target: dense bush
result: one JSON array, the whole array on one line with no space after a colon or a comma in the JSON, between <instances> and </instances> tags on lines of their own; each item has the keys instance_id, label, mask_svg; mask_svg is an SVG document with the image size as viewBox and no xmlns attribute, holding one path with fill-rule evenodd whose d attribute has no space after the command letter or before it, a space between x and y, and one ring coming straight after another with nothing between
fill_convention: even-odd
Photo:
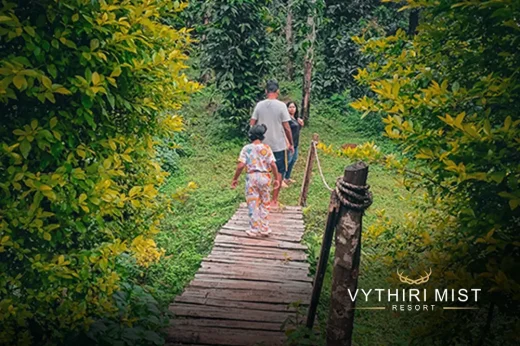
<instances>
[{"instance_id":1,"label":"dense bush","mask_svg":"<svg viewBox=\"0 0 520 346\"><path fill-rule=\"evenodd\" d=\"M184 51L190 41L185 29L175 30L164 24L164 17L172 16L183 7L177 2L158 0L146 1L26 0L3 2L0 12L0 270L0 344L54 343L66 336L88 329L95 320L113 318L122 323L132 324L131 311L119 312L116 293L125 276L115 258L125 253L130 254L139 266L147 266L162 255L153 241L164 206L157 191L166 176L154 159L154 138L180 131L182 119L164 111L179 109L189 93L199 88L182 74Z\"/></svg>"},{"instance_id":2,"label":"dense bush","mask_svg":"<svg viewBox=\"0 0 520 346\"><path fill-rule=\"evenodd\" d=\"M485 2L456 0L407 0L407 8L420 8L423 22L416 37L411 41L402 30L389 37L375 40L356 38L365 53L376 60L359 71L356 78L371 89L375 96L362 98L352 104L356 109L383 115L387 136L399 143L404 152L416 157L416 166L412 172L405 166L399 169L407 177L407 185L427 194L422 208L401 227L388 230L386 220L374 232L383 240L388 236L388 257L384 260L394 269L396 262L406 259L432 267L436 273L436 282L442 281L450 287L477 287L482 289L482 296L478 303L483 309L478 312L440 317L422 331L440 344L458 341L464 344L485 344L488 337L518 343L520 324L514 322L520 307L519 235L520 223L520 140L520 53L518 49L520 36L518 21L520 6L518 2L495 0ZM408 239L404 249L402 239Z\"/></svg>"},{"instance_id":3,"label":"dense bush","mask_svg":"<svg viewBox=\"0 0 520 346\"><path fill-rule=\"evenodd\" d=\"M398 13L395 4L383 4L378 0L357 0L351 1L333 0L326 2L325 12L323 16L323 23L318 31L319 53L317 57L316 88L322 96L330 96L334 94L340 94L348 88L355 97L362 95L366 89L355 82L353 76L358 68L362 66L367 62L368 58L360 53L359 46L352 40L352 36L371 32L378 36L384 36L388 33L396 32L397 28L406 26L406 18L404 13Z\"/></svg>"},{"instance_id":4,"label":"dense bush","mask_svg":"<svg viewBox=\"0 0 520 346\"><path fill-rule=\"evenodd\" d=\"M223 102L219 106L218 113L226 123L232 125L233 129L245 129L254 104L262 97L264 84L264 77L269 71L270 63L268 59L268 45L266 25L266 0L211 0L210 5L210 13L209 24L205 33L207 38L202 46L204 53L202 57L203 65L214 70L216 86L223 92Z\"/></svg>"},{"instance_id":5,"label":"dense bush","mask_svg":"<svg viewBox=\"0 0 520 346\"><path fill-rule=\"evenodd\" d=\"M171 174L178 170L178 164L179 154L176 149L173 145L165 141L160 141L156 148L156 158L160 165L163 170Z\"/></svg>"}]
</instances>

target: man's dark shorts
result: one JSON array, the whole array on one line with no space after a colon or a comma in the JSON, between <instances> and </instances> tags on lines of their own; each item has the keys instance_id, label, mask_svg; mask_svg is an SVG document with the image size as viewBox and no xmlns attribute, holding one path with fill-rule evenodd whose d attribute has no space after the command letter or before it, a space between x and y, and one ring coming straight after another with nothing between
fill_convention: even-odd
<instances>
[{"instance_id":1,"label":"man's dark shorts","mask_svg":"<svg viewBox=\"0 0 520 346\"><path fill-rule=\"evenodd\" d=\"M286 151L280 151L276 152L273 152L274 156L276 160L276 165L279 172L279 173L283 175L286 171L287 165L287 158Z\"/></svg>"}]
</instances>

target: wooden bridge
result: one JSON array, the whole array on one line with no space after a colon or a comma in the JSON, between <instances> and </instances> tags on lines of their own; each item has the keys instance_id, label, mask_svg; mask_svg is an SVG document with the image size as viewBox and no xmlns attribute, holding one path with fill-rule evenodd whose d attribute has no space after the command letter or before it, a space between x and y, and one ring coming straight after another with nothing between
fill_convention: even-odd
<instances>
[{"instance_id":1,"label":"wooden bridge","mask_svg":"<svg viewBox=\"0 0 520 346\"><path fill-rule=\"evenodd\" d=\"M245 232L248 228L248 218L246 205L242 204L233 217L221 229L216 237L214 247L210 255L204 259L195 278L169 308L175 315L168 330L167 345L262 345L269 346L282 345L286 338L284 328L290 327L292 322L302 317L296 313L298 302L304 307L309 303L312 289L312 279L308 275L309 266L306 260L305 246L301 244L304 228L301 207L285 207L284 211L270 212L270 223L273 233L267 238L251 238L246 236Z\"/></svg>"}]
</instances>

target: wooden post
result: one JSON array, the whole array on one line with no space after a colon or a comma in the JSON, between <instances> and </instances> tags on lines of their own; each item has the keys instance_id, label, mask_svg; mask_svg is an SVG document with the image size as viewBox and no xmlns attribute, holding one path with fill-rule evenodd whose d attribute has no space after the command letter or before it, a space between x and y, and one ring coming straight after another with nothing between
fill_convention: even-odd
<instances>
[{"instance_id":1,"label":"wooden post","mask_svg":"<svg viewBox=\"0 0 520 346\"><path fill-rule=\"evenodd\" d=\"M312 172L312 170L316 154L314 144L311 142L307 158L306 166L300 195L299 200L299 206L305 206ZM314 133L312 139L313 142L318 142L319 138L318 134Z\"/></svg>"},{"instance_id":2,"label":"wooden post","mask_svg":"<svg viewBox=\"0 0 520 346\"><path fill-rule=\"evenodd\" d=\"M327 329L327 346L350 346L352 337L355 309L355 301L352 301L349 291L354 294L357 287L361 249L361 241L362 221L363 211L353 210L342 204L339 213L339 218L336 230L336 245L333 268L333 274L331 294L331 304ZM347 182L354 185L362 186L366 185L368 170L368 166L363 162L360 162L346 167L343 179Z\"/></svg>"},{"instance_id":3,"label":"wooden post","mask_svg":"<svg viewBox=\"0 0 520 346\"><path fill-rule=\"evenodd\" d=\"M313 328L316 313L323 284L323 282L327 267L329 255L339 210L339 201L334 190L331 195L326 226L324 234L316 273L313 285L313 288L310 305L308 311L306 326L309 330Z\"/></svg>"}]
</instances>

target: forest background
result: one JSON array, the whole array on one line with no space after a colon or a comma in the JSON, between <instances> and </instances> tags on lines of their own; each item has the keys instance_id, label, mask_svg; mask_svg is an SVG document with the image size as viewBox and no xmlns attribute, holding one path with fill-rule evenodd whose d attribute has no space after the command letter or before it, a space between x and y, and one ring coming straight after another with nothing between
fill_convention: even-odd
<instances>
[{"instance_id":1,"label":"forest background","mask_svg":"<svg viewBox=\"0 0 520 346\"><path fill-rule=\"evenodd\" d=\"M296 100L307 123L301 138L302 158L313 132L321 135L319 148L325 177L330 184L351 161L362 159L371 164L369 178L375 200L365 219L360 287L397 288L396 267L418 276L428 267L434 273L427 287L482 288L479 310L413 314L358 311L354 333L354 344L517 344L520 333L519 308L520 139L519 76L520 2L513 0L304 1L286 0L128 1L124 0L3 1L0 11L0 271L0 344L39 344L162 345L168 321L167 306L193 277L202 258L210 251L214 235L243 199L242 192L227 188L253 105L262 98L266 79L278 79L283 101ZM330 194L315 176L304 213L307 228L305 238L314 271ZM288 344L322 344L331 282L328 272L320 306L318 333L310 335L302 328L290 332ZM282 204L296 204L299 184L282 191ZM296 166L295 179L302 181L303 159ZM357 148L342 148L349 143L359 144Z\"/></svg>"}]
</instances>

